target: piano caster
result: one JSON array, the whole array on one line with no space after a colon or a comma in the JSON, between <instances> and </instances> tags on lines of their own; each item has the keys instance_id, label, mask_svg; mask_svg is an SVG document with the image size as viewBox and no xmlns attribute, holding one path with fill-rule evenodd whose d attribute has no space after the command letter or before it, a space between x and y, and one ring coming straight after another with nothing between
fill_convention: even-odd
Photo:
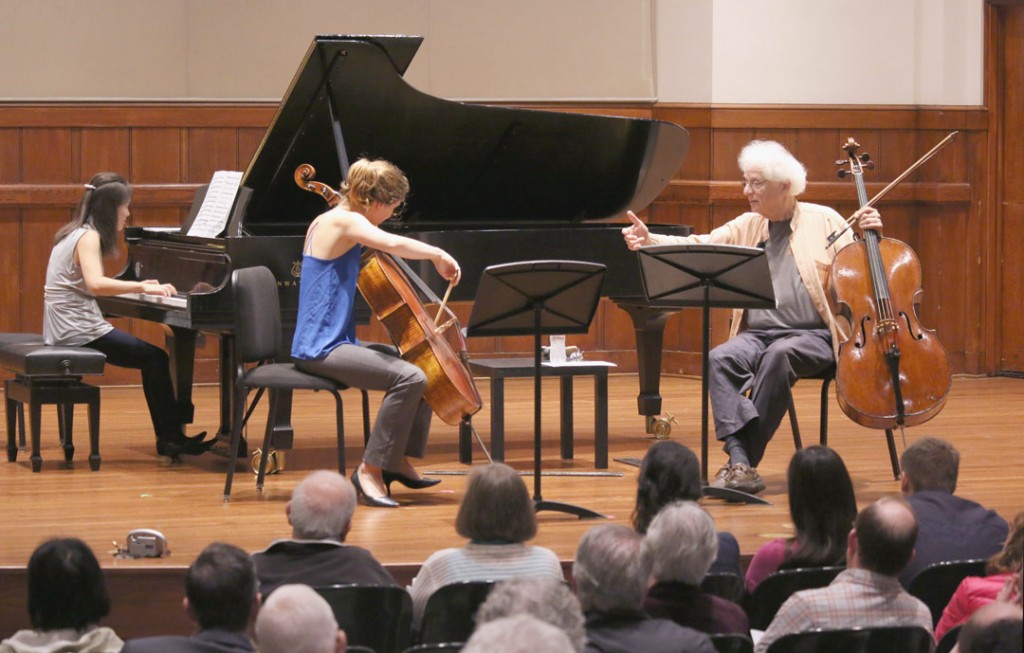
<instances>
[{"instance_id":1,"label":"piano caster","mask_svg":"<svg viewBox=\"0 0 1024 653\"><path fill-rule=\"evenodd\" d=\"M653 434L657 440L667 439L671 433L672 425L678 423L672 414L667 414L663 416L647 416L647 421L646 428L647 432Z\"/></svg>"},{"instance_id":2,"label":"piano caster","mask_svg":"<svg viewBox=\"0 0 1024 653\"><path fill-rule=\"evenodd\" d=\"M267 475L278 473L285 470L285 452L271 448L268 453L267 459L266 470ZM262 454L261 449L257 448L252 452L250 461L252 472L258 475L260 461Z\"/></svg>"}]
</instances>

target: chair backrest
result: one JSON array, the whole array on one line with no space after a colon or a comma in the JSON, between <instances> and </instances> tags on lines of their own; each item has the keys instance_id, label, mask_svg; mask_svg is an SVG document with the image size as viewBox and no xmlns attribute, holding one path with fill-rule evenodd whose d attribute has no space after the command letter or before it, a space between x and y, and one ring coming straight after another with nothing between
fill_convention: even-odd
<instances>
[{"instance_id":1,"label":"chair backrest","mask_svg":"<svg viewBox=\"0 0 1024 653\"><path fill-rule=\"evenodd\" d=\"M468 581L449 584L440 588L429 597L426 604L420 630L419 641L425 643L466 642L475 628L474 616L479 606L485 601L496 581L484 580L482 581Z\"/></svg>"},{"instance_id":2,"label":"chair backrest","mask_svg":"<svg viewBox=\"0 0 1024 653\"><path fill-rule=\"evenodd\" d=\"M458 653L465 646L465 642L449 642L445 643L433 643L419 644L406 649L403 653Z\"/></svg>"},{"instance_id":3,"label":"chair backrest","mask_svg":"<svg viewBox=\"0 0 1024 653\"><path fill-rule=\"evenodd\" d=\"M754 645L751 638L741 634L710 634L709 637L717 653L753 653L754 649Z\"/></svg>"},{"instance_id":4,"label":"chair backrest","mask_svg":"<svg viewBox=\"0 0 1024 653\"><path fill-rule=\"evenodd\" d=\"M700 584L700 588L703 592L723 598L738 604L742 604L745 592L745 586L744 579L738 575L730 572L717 572L715 573L708 573Z\"/></svg>"},{"instance_id":5,"label":"chair backrest","mask_svg":"<svg viewBox=\"0 0 1024 653\"><path fill-rule=\"evenodd\" d=\"M962 627L962 624L952 628L946 632L936 646L935 653L949 653L957 643L958 637Z\"/></svg>"},{"instance_id":6,"label":"chair backrest","mask_svg":"<svg viewBox=\"0 0 1024 653\"><path fill-rule=\"evenodd\" d=\"M962 580L969 576L984 576L986 569L986 560L982 559L940 562L926 567L916 574L911 581L908 589L909 593L923 601L930 609L933 619L933 625L937 624L946 606Z\"/></svg>"},{"instance_id":7,"label":"chair backrest","mask_svg":"<svg viewBox=\"0 0 1024 653\"><path fill-rule=\"evenodd\" d=\"M233 314L234 324L235 353L241 363L246 363L274 359L279 352L281 341L281 330L279 300L276 280L272 272L263 266L236 269L232 273L232 290L234 294Z\"/></svg>"},{"instance_id":8,"label":"chair backrest","mask_svg":"<svg viewBox=\"0 0 1024 653\"><path fill-rule=\"evenodd\" d=\"M315 591L326 599L331 606L338 624L345 631L349 645L365 646L378 653L400 653L411 644L412 612L412 601L408 593L402 588L395 586L358 585L315 586Z\"/></svg>"},{"instance_id":9,"label":"chair backrest","mask_svg":"<svg viewBox=\"0 0 1024 653\"><path fill-rule=\"evenodd\" d=\"M929 653L932 649L932 636L926 629L914 626L899 627L860 628L835 630L818 630L786 635L773 642L767 649L767 653L820 653L824 651L831 653Z\"/></svg>"},{"instance_id":10,"label":"chair backrest","mask_svg":"<svg viewBox=\"0 0 1024 653\"><path fill-rule=\"evenodd\" d=\"M754 591L746 596L744 604L752 629L766 630L780 607L794 592L827 586L845 568L837 566L828 567L789 569L775 572L767 577L755 587Z\"/></svg>"}]
</instances>

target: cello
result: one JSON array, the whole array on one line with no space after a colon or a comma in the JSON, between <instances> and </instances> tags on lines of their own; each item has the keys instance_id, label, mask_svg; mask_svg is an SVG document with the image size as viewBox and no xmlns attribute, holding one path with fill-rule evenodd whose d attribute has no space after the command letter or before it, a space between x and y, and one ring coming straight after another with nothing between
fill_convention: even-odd
<instances>
[{"instance_id":1,"label":"cello","mask_svg":"<svg viewBox=\"0 0 1024 653\"><path fill-rule=\"evenodd\" d=\"M894 239L881 237L875 230L865 230L863 239L850 244L838 252L832 262L830 281L837 317L846 318L851 334L840 346L837 360L836 385L838 401L845 414L857 423L870 428L887 429L922 424L938 414L945 403L952 382L948 356L933 330L925 329L919 321L918 311L922 294L920 261L909 245ZM850 166L840 171L840 177L853 174L860 207L871 205L951 139L952 134L874 198L868 201L862 169L873 166L867 154L857 155L859 145L851 137L844 148L846 159L837 161L837 165Z\"/></svg>"},{"instance_id":2,"label":"cello","mask_svg":"<svg viewBox=\"0 0 1024 653\"><path fill-rule=\"evenodd\" d=\"M395 258L384 252L367 248L363 251L357 287L369 306L384 328L403 359L418 366L427 376L427 387L424 396L434 412L448 425L458 425L481 409L482 401L465 361L467 356L466 347L458 319L442 301L436 317L431 316L417 294L410 276L412 272L404 269ZM300 188L321 195L332 209L343 200L342 195L322 182L314 181L316 171L312 165L302 164L295 170L294 177ZM444 313L448 319L438 327L436 323Z\"/></svg>"}]
</instances>

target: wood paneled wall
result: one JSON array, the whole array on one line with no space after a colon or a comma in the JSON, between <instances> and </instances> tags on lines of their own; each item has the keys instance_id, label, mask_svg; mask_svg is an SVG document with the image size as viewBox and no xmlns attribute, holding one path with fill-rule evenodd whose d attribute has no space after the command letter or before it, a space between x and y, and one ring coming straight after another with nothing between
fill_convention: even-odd
<instances>
[{"instance_id":1,"label":"wood paneled wall","mask_svg":"<svg viewBox=\"0 0 1024 653\"><path fill-rule=\"evenodd\" d=\"M984 210L989 190L988 114L984 109L933 107L918 108L805 106L557 106L541 108L657 118L684 125L691 134L690 152L675 179L646 213L652 221L689 224L702 233L745 210L735 158L741 147L752 138L775 139L786 145L809 169L809 184L803 200L831 205L845 215L857 208L852 182L838 180L834 163L847 136L856 138L878 165L867 177L871 196L952 130L961 131L956 141L887 196L880 206L887 236L906 241L920 256L924 277L922 322L937 331L950 356L955 373L989 374L995 371L982 334L994 316L984 303L990 222ZM194 189L219 169L243 170L254 153L276 107L271 104L235 103L62 103L50 104L0 103L0 239L6 246L0 261L0 331L41 331L42 286L53 232L69 218L84 181L100 170L122 171L134 185L132 225L177 225L188 210ZM588 335L572 338L590 357L615 361L626 371L636 369L632 325L624 313L605 300ZM700 333L698 312L688 309L667 324L664 372L699 374ZM530 351L530 338L475 339L469 344L473 353ZM216 349L212 337L198 354L197 381L216 380ZM163 338L161 326L118 318L117 325L159 344ZM103 383L137 383L137 374L110 368ZM714 342L723 341L727 331L727 311L717 311L714 320ZM379 328L365 327L361 336L372 339L385 338ZM467 318L469 306L458 306L460 317ZM121 265L114 261L108 271L115 273Z\"/></svg>"}]
</instances>

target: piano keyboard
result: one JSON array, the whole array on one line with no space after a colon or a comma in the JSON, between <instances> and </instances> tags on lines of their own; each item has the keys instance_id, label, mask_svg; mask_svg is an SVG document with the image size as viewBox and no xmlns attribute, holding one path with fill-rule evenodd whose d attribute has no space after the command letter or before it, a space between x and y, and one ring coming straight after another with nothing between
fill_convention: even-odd
<instances>
[{"instance_id":1,"label":"piano keyboard","mask_svg":"<svg viewBox=\"0 0 1024 653\"><path fill-rule=\"evenodd\" d=\"M187 305L187 295L180 294L172 296L149 295L142 293L123 293L116 296L122 298L178 308L185 309Z\"/></svg>"}]
</instances>

